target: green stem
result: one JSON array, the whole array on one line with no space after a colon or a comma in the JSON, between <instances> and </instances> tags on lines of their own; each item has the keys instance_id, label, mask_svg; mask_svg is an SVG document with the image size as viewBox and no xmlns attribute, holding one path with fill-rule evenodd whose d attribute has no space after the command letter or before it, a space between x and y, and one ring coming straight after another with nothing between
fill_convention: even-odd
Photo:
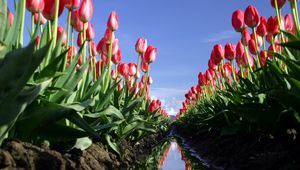
<instances>
[{"instance_id":1,"label":"green stem","mask_svg":"<svg viewBox=\"0 0 300 170\"><path fill-rule=\"evenodd\" d=\"M236 75L234 61L232 60L230 60L231 64L232 74L233 79L235 83L236 84L237 84Z\"/></svg>"},{"instance_id":2,"label":"green stem","mask_svg":"<svg viewBox=\"0 0 300 170\"><path fill-rule=\"evenodd\" d=\"M282 26L281 15L280 9L278 7L277 0L273 1L275 2L275 9L278 22L279 26L279 29L282 30L283 30ZM281 38L282 42L285 42L284 37L282 32L280 31Z\"/></svg>"},{"instance_id":3,"label":"green stem","mask_svg":"<svg viewBox=\"0 0 300 170\"><path fill-rule=\"evenodd\" d=\"M86 34L87 24L89 23L85 22L84 24L83 35L83 42L87 41L86 40ZM83 60L82 60L84 64L86 60L86 43L84 43L83 52Z\"/></svg>"},{"instance_id":4,"label":"green stem","mask_svg":"<svg viewBox=\"0 0 300 170\"><path fill-rule=\"evenodd\" d=\"M18 44L17 46L21 48L22 46L23 48L23 40L24 30L25 16L26 2L27 1L23 0L21 1L20 2L21 7L22 5L21 12L22 18L20 28L20 32L19 37Z\"/></svg>"},{"instance_id":5,"label":"green stem","mask_svg":"<svg viewBox=\"0 0 300 170\"><path fill-rule=\"evenodd\" d=\"M68 19L67 32L67 39L66 46L68 49L69 43L70 32L71 22L71 10L69 10L68 13Z\"/></svg>"},{"instance_id":6,"label":"green stem","mask_svg":"<svg viewBox=\"0 0 300 170\"><path fill-rule=\"evenodd\" d=\"M293 19L296 30L296 35L298 35L300 30L299 27L298 11L297 8L298 10L297 5L297 0L292 0L294 1L290 1L291 10L292 10Z\"/></svg>"},{"instance_id":7,"label":"green stem","mask_svg":"<svg viewBox=\"0 0 300 170\"><path fill-rule=\"evenodd\" d=\"M262 64L261 59L259 47L257 38L256 27L253 27L252 30L254 37L256 48L256 49L258 60L257 64L258 68L260 68Z\"/></svg>"},{"instance_id":8,"label":"green stem","mask_svg":"<svg viewBox=\"0 0 300 170\"><path fill-rule=\"evenodd\" d=\"M244 50L246 54L247 64L249 71L253 72L252 67L251 68L250 62L248 50L248 45L244 45Z\"/></svg>"},{"instance_id":9,"label":"green stem","mask_svg":"<svg viewBox=\"0 0 300 170\"><path fill-rule=\"evenodd\" d=\"M55 0L55 15L52 29L53 33L53 45L54 43L53 48L53 50L56 44L57 38L57 34L58 20L59 4L59 0Z\"/></svg>"},{"instance_id":10,"label":"green stem","mask_svg":"<svg viewBox=\"0 0 300 170\"><path fill-rule=\"evenodd\" d=\"M34 32L34 13L32 13L31 20L31 36L33 36Z\"/></svg>"},{"instance_id":11,"label":"green stem","mask_svg":"<svg viewBox=\"0 0 300 170\"><path fill-rule=\"evenodd\" d=\"M106 74L105 89L104 87L105 91L105 93L108 88L109 88L109 84L111 79L111 71L112 63L111 65L112 51L112 46L114 34L114 32L112 32L112 34L110 42L108 45L109 45L108 54L108 72L106 73L107 75Z\"/></svg>"}]
</instances>

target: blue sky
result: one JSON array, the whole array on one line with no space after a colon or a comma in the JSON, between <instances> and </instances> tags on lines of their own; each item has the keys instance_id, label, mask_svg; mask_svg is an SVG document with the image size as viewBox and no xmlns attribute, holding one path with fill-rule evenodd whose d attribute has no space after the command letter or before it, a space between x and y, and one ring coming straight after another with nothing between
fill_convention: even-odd
<instances>
[{"instance_id":1,"label":"blue sky","mask_svg":"<svg viewBox=\"0 0 300 170\"><path fill-rule=\"evenodd\" d=\"M91 22L94 24L97 44L105 31L107 19L112 10L116 10L119 15L119 29L116 33L116 37L120 40L120 46L122 53L122 60L126 62L136 62L137 58L134 48L135 43L138 37L145 37L149 43L158 48L158 54L157 59L151 66L151 74L154 80L151 90L151 96L162 99L166 109L172 114L175 114L180 107L186 93L190 87L197 83L197 76L199 71L205 71L207 67L207 63L213 45L219 43L225 45L226 42L236 43L240 37L239 33L235 33L231 25L231 16L233 11L237 9L245 10L246 7L251 4L257 7L261 15L268 17L275 14L269 0L211 0L207 1L197 0L133 0L93 0L95 8L94 16ZM63 15L60 19L60 25L66 26L66 9ZM287 3L283 10L283 14L290 10ZM29 21L30 14L27 11L27 27L30 28ZM13 0L8 0L11 10L13 6Z\"/></svg>"}]
</instances>

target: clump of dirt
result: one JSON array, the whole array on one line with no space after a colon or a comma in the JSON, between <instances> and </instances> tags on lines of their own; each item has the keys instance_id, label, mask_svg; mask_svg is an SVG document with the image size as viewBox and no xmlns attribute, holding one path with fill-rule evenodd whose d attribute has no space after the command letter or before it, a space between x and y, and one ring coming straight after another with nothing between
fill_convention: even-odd
<instances>
[{"instance_id":1,"label":"clump of dirt","mask_svg":"<svg viewBox=\"0 0 300 170\"><path fill-rule=\"evenodd\" d=\"M225 169L298 169L300 166L300 159L299 155L300 151L300 140L294 140L285 136L275 138L262 134L249 134L225 136L220 136L218 131L214 131L198 134L189 134L178 127L176 127L176 133L180 135L190 147L197 151L202 158L207 161L207 163L213 167L222 167Z\"/></svg>"},{"instance_id":2,"label":"clump of dirt","mask_svg":"<svg viewBox=\"0 0 300 170\"><path fill-rule=\"evenodd\" d=\"M122 158L113 153L108 151L106 147L101 143L97 142L93 144L86 150L82 151L78 149L72 149L71 151L64 153L53 150L46 147L39 147L26 142L22 142L18 140L12 139L4 141L0 149L0 169L32 169L55 170L75 170L79 169L86 170L94 169L96 170L119 169L127 169L133 165L136 161L142 159L148 155L152 150L163 138L164 134L160 133L161 134L156 134L150 135L141 140L138 144L134 145L133 143L126 141L122 141L122 150L123 154Z\"/></svg>"}]
</instances>

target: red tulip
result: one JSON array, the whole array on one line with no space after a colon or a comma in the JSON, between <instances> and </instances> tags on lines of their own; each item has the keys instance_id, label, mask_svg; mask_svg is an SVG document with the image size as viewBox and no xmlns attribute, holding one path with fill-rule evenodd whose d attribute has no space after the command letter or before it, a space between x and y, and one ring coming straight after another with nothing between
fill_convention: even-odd
<instances>
[{"instance_id":1,"label":"red tulip","mask_svg":"<svg viewBox=\"0 0 300 170\"><path fill-rule=\"evenodd\" d=\"M80 4L80 0L65 0L65 7L69 9L70 10L72 10L78 8Z\"/></svg>"},{"instance_id":2,"label":"red tulip","mask_svg":"<svg viewBox=\"0 0 300 170\"><path fill-rule=\"evenodd\" d=\"M86 30L86 37L87 41L92 41L93 40L95 36L95 31L94 30L93 23L92 25L89 21L88 26Z\"/></svg>"},{"instance_id":3,"label":"red tulip","mask_svg":"<svg viewBox=\"0 0 300 170\"><path fill-rule=\"evenodd\" d=\"M242 42L244 46L248 45L248 42L251 38L250 34L248 30L249 29L245 29L242 33L242 35L241 42Z\"/></svg>"},{"instance_id":4,"label":"red tulip","mask_svg":"<svg viewBox=\"0 0 300 170\"><path fill-rule=\"evenodd\" d=\"M214 83L214 72L212 70L208 69L208 71L207 69L205 74L206 76L206 80L208 81L212 81L210 82Z\"/></svg>"},{"instance_id":5,"label":"red tulip","mask_svg":"<svg viewBox=\"0 0 300 170\"><path fill-rule=\"evenodd\" d=\"M266 61L267 55L266 57L266 52L262 50L260 52L261 62L262 66L264 66Z\"/></svg>"},{"instance_id":6,"label":"red tulip","mask_svg":"<svg viewBox=\"0 0 300 170\"><path fill-rule=\"evenodd\" d=\"M272 16L268 18L267 23L267 30L268 34L274 35L279 33L279 26L278 21L276 17L274 17Z\"/></svg>"},{"instance_id":7,"label":"red tulip","mask_svg":"<svg viewBox=\"0 0 300 170\"><path fill-rule=\"evenodd\" d=\"M109 44L114 41L115 38L113 32L109 29L107 28L105 32L104 37L106 43Z\"/></svg>"},{"instance_id":8,"label":"red tulip","mask_svg":"<svg viewBox=\"0 0 300 170\"><path fill-rule=\"evenodd\" d=\"M80 48L83 44L83 42L82 33L78 33L77 42L77 44Z\"/></svg>"},{"instance_id":9,"label":"red tulip","mask_svg":"<svg viewBox=\"0 0 300 170\"><path fill-rule=\"evenodd\" d=\"M112 11L107 22L107 28L108 28L113 31L116 31L117 30L119 25L118 22L118 16L116 12L117 11Z\"/></svg>"},{"instance_id":10,"label":"red tulip","mask_svg":"<svg viewBox=\"0 0 300 170\"><path fill-rule=\"evenodd\" d=\"M79 17L81 21L85 23L86 22L90 21L93 15L94 11L94 7L92 1L93 0L83 0L79 8Z\"/></svg>"},{"instance_id":11,"label":"red tulip","mask_svg":"<svg viewBox=\"0 0 300 170\"><path fill-rule=\"evenodd\" d=\"M137 42L136 43L135 48L136 52L141 53L145 53L147 48L147 40L143 38L138 38Z\"/></svg>"},{"instance_id":12,"label":"red tulip","mask_svg":"<svg viewBox=\"0 0 300 170\"><path fill-rule=\"evenodd\" d=\"M44 9L42 12L43 16L48 20L49 20L53 21L55 16L55 0L44 0L45 4ZM64 4L65 4L64 0L60 0L59 7L59 11L58 15L59 17L62 13L64 9Z\"/></svg>"},{"instance_id":13,"label":"red tulip","mask_svg":"<svg viewBox=\"0 0 300 170\"><path fill-rule=\"evenodd\" d=\"M213 57L216 59L212 59L219 62L215 63L217 65L221 62L224 57L224 49L222 45L218 44L214 46L213 49L213 55L214 53Z\"/></svg>"},{"instance_id":14,"label":"red tulip","mask_svg":"<svg viewBox=\"0 0 300 170\"><path fill-rule=\"evenodd\" d=\"M7 8L7 15L10 26L11 27L13 23L14 19L14 16L12 12Z\"/></svg>"},{"instance_id":15,"label":"red tulip","mask_svg":"<svg viewBox=\"0 0 300 170\"><path fill-rule=\"evenodd\" d=\"M158 106L155 100L152 100L149 105L148 108L148 112L152 113L155 112L156 109L157 111L158 107Z\"/></svg>"},{"instance_id":16,"label":"red tulip","mask_svg":"<svg viewBox=\"0 0 300 170\"><path fill-rule=\"evenodd\" d=\"M128 64L129 70L128 72L129 76L133 76L136 75L137 69L137 65L134 63L130 63Z\"/></svg>"},{"instance_id":17,"label":"red tulip","mask_svg":"<svg viewBox=\"0 0 300 170\"><path fill-rule=\"evenodd\" d=\"M276 0L277 2L277 5L279 9L282 8L286 1L287 0ZM272 7L276 8L275 7L275 0L270 0L272 1L271 2Z\"/></svg>"},{"instance_id":18,"label":"red tulip","mask_svg":"<svg viewBox=\"0 0 300 170\"><path fill-rule=\"evenodd\" d=\"M97 55L97 50L96 45L94 41L91 41L91 45L90 43L91 47L91 52L92 54L90 55L95 56Z\"/></svg>"},{"instance_id":19,"label":"red tulip","mask_svg":"<svg viewBox=\"0 0 300 170\"><path fill-rule=\"evenodd\" d=\"M142 71L145 73L149 70L149 64L146 62L142 61L141 66Z\"/></svg>"},{"instance_id":20,"label":"red tulip","mask_svg":"<svg viewBox=\"0 0 300 170\"><path fill-rule=\"evenodd\" d=\"M257 54L257 50L256 46L255 41L254 39L250 39L248 43L249 50L251 54L256 55Z\"/></svg>"},{"instance_id":21,"label":"red tulip","mask_svg":"<svg viewBox=\"0 0 300 170\"><path fill-rule=\"evenodd\" d=\"M225 58L229 60L233 60L235 58L235 54L236 46L237 45L228 43L225 45Z\"/></svg>"},{"instance_id":22,"label":"red tulip","mask_svg":"<svg viewBox=\"0 0 300 170\"><path fill-rule=\"evenodd\" d=\"M198 82L200 86L206 85L207 83L206 75L202 72L201 71L198 75Z\"/></svg>"},{"instance_id":23,"label":"red tulip","mask_svg":"<svg viewBox=\"0 0 300 170\"><path fill-rule=\"evenodd\" d=\"M285 30L290 31L288 32L293 32L294 28L294 25L292 15L288 13L285 17L284 20L284 24Z\"/></svg>"},{"instance_id":24,"label":"red tulip","mask_svg":"<svg viewBox=\"0 0 300 170\"><path fill-rule=\"evenodd\" d=\"M261 36L262 37L266 36L267 34L267 30L266 25L267 27L267 21L265 17L261 16L260 21L260 23L258 27L257 28L257 34Z\"/></svg>"},{"instance_id":25,"label":"red tulip","mask_svg":"<svg viewBox=\"0 0 300 170\"><path fill-rule=\"evenodd\" d=\"M46 18L41 14L43 13L34 13L34 23L37 24L38 24L38 20L42 26L43 25L47 22Z\"/></svg>"},{"instance_id":26,"label":"red tulip","mask_svg":"<svg viewBox=\"0 0 300 170\"><path fill-rule=\"evenodd\" d=\"M244 47L241 41L239 41L236 47L236 61L238 65L242 64L240 63L242 56L244 52Z\"/></svg>"},{"instance_id":27,"label":"red tulip","mask_svg":"<svg viewBox=\"0 0 300 170\"><path fill-rule=\"evenodd\" d=\"M67 40L67 34L63 27L62 26L58 26L57 29L57 40L61 39L62 43L62 45L65 45Z\"/></svg>"},{"instance_id":28,"label":"red tulip","mask_svg":"<svg viewBox=\"0 0 300 170\"><path fill-rule=\"evenodd\" d=\"M156 58L157 54L157 48L155 48L151 45L149 45L145 53L144 58L143 58L145 62L150 63L154 62Z\"/></svg>"},{"instance_id":29,"label":"red tulip","mask_svg":"<svg viewBox=\"0 0 300 170\"><path fill-rule=\"evenodd\" d=\"M223 73L224 75L223 76L229 79L231 75L232 71L231 67L231 63L230 62L226 62L223 66L223 71L224 69Z\"/></svg>"},{"instance_id":30,"label":"red tulip","mask_svg":"<svg viewBox=\"0 0 300 170\"><path fill-rule=\"evenodd\" d=\"M98 79L101 73L101 65L102 65L101 61L98 61L96 64L96 75L97 79Z\"/></svg>"},{"instance_id":31,"label":"red tulip","mask_svg":"<svg viewBox=\"0 0 300 170\"><path fill-rule=\"evenodd\" d=\"M121 52L119 49L118 52L112 56L112 61L115 65L116 64L120 63L121 59Z\"/></svg>"},{"instance_id":32,"label":"red tulip","mask_svg":"<svg viewBox=\"0 0 300 170\"><path fill-rule=\"evenodd\" d=\"M73 58L73 56L77 55L78 51L76 46L69 46L69 50L67 54L68 60L74 59Z\"/></svg>"},{"instance_id":33,"label":"red tulip","mask_svg":"<svg viewBox=\"0 0 300 170\"><path fill-rule=\"evenodd\" d=\"M37 13L43 11L45 6L45 4L44 0L26 0L26 6L27 10L28 10L33 13Z\"/></svg>"},{"instance_id":34,"label":"red tulip","mask_svg":"<svg viewBox=\"0 0 300 170\"><path fill-rule=\"evenodd\" d=\"M247 7L245 11L244 17L244 21L247 26L252 27L257 27L259 25L260 21L260 15L256 8L253 6L251 5Z\"/></svg>"},{"instance_id":35,"label":"red tulip","mask_svg":"<svg viewBox=\"0 0 300 170\"><path fill-rule=\"evenodd\" d=\"M232 25L234 29L238 32L242 32L246 27L246 26L244 22L244 15L243 11L239 10L235 10L237 11L233 12L232 17Z\"/></svg>"},{"instance_id":36,"label":"red tulip","mask_svg":"<svg viewBox=\"0 0 300 170\"><path fill-rule=\"evenodd\" d=\"M124 63L120 63L118 66L118 72L123 76L127 76L129 71L129 67L128 64Z\"/></svg>"},{"instance_id":37,"label":"red tulip","mask_svg":"<svg viewBox=\"0 0 300 170\"><path fill-rule=\"evenodd\" d=\"M72 11L71 16L71 24L73 27L77 32L81 32L82 31L84 26L83 22L79 19L79 12L78 10L76 11Z\"/></svg>"},{"instance_id":38,"label":"red tulip","mask_svg":"<svg viewBox=\"0 0 300 170\"><path fill-rule=\"evenodd\" d=\"M212 58L210 58L208 62L208 65L210 69L215 70L216 70L218 66L212 61Z\"/></svg>"},{"instance_id":39,"label":"red tulip","mask_svg":"<svg viewBox=\"0 0 300 170\"><path fill-rule=\"evenodd\" d=\"M248 60L249 58L249 63L252 68L254 67L254 60L251 54L248 53L248 58L247 60L247 58L246 51L242 56L241 64L245 67L247 67L248 63Z\"/></svg>"},{"instance_id":40,"label":"red tulip","mask_svg":"<svg viewBox=\"0 0 300 170\"><path fill-rule=\"evenodd\" d=\"M112 55L115 55L119 50L119 40L118 39L114 39L112 46Z\"/></svg>"}]
</instances>

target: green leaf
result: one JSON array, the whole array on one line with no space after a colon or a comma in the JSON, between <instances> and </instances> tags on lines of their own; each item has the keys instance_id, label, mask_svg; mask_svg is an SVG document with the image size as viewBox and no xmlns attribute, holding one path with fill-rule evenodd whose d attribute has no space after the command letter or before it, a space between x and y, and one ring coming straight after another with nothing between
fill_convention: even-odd
<instances>
[{"instance_id":1,"label":"green leaf","mask_svg":"<svg viewBox=\"0 0 300 170\"><path fill-rule=\"evenodd\" d=\"M104 110L103 111L90 114L85 114L82 116L93 118L98 118L103 116L103 115L116 117L116 118L120 119L124 119L124 117L120 111L116 108L113 106L111 105L109 106Z\"/></svg>"},{"instance_id":2,"label":"green leaf","mask_svg":"<svg viewBox=\"0 0 300 170\"><path fill-rule=\"evenodd\" d=\"M87 137L82 137L84 138L79 138L77 139L75 144L73 148L76 148L81 150L85 150L91 146L93 142L92 141L91 139Z\"/></svg>"},{"instance_id":3,"label":"green leaf","mask_svg":"<svg viewBox=\"0 0 300 170\"><path fill-rule=\"evenodd\" d=\"M117 144L116 143L111 141L111 136L107 134L105 134L105 138L107 142L111 149L112 149L117 153L120 155L120 150Z\"/></svg>"}]
</instances>

